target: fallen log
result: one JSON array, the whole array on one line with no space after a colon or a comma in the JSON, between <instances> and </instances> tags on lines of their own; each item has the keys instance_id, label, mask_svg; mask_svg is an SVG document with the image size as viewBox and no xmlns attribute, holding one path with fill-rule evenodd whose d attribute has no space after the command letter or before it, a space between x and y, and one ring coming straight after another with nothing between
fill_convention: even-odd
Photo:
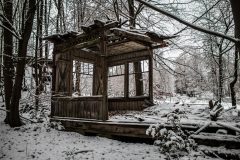
<instances>
[{"instance_id":1,"label":"fallen log","mask_svg":"<svg viewBox=\"0 0 240 160\"><path fill-rule=\"evenodd\" d=\"M232 126L228 124L225 124L220 122L216 122L216 124L224 127L235 131L240 133L240 129L236 127Z\"/></svg>"},{"instance_id":2,"label":"fallen log","mask_svg":"<svg viewBox=\"0 0 240 160\"><path fill-rule=\"evenodd\" d=\"M220 104L215 104L217 105L213 104L215 105L211 111L210 112L210 118L212 121L216 121L219 116L220 112L224 110L223 106Z\"/></svg>"},{"instance_id":3,"label":"fallen log","mask_svg":"<svg viewBox=\"0 0 240 160\"><path fill-rule=\"evenodd\" d=\"M211 125L211 122L208 122L196 131L192 134L198 135L196 134L198 134L210 125Z\"/></svg>"},{"instance_id":4,"label":"fallen log","mask_svg":"<svg viewBox=\"0 0 240 160\"><path fill-rule=\"evenodd\" d=\"M191 138L195 140L195 142L199 144L204 145L215 147L224 146L229 149L240 149L240 140L238 136L231 135L227 135L212 133L200 133L202 134L195 135L191 135Z\"/></svg>"},{"instance_id":5,"label":"fallen log","mask_svg":"<svg viewBox=\"0 0 240 160\"><path fill-rule=\"evenodd\" d=\"M73 154L85 153L89 152L93 152L93 150L81 150L76 152Z\"/></svg>"}]
</instances>

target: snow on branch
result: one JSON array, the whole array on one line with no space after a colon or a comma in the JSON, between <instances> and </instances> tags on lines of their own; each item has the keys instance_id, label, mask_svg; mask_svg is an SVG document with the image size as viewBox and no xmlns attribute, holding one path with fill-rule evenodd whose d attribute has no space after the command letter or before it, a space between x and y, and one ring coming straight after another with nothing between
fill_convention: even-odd
<instances>
[{"instance_id":1,"label":"snow on branch","mask_svg":"<svg viewBox=\"0 0 240 160\"><path fill-rule=\"evenodd\" d=\"M235 43L240 43L240 40L224 34L217 32L206 29L190 23L171 13L157 7L149 3L144 1L145 0L135 0L137 1L156 11L165 15L185 25L191 27L191 28L199 31L202 32L212 35L226 39L227 39Z\"/></svg>"}]
</instances>

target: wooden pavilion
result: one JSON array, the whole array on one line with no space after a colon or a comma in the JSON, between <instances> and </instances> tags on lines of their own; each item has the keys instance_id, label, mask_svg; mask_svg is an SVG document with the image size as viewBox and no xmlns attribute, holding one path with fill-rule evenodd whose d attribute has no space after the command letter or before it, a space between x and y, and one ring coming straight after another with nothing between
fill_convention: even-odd
<instances>
[{"instance_id":1,"label":"wooden pavilion","mask_svg":"<svg viewBox=\"0 0 240 160\"><path fill-rule=\"evenodd\" d=\"M82 26L83 33L70 32L66 34L57 34L43 38L54 43L53 58L52 90L51 117L56 119L60 117L92 119L104 121L108 119L108 111L131 110L140 110L146 107L146 103L151 104L153 100L153 49L166 47L168 43L163 40L174 37L163 36L152 32L140 30L120 28L119 23L114 21L103 22L95 19L94 24L87 26ZM87 73L92 75L92 94L89 96L72 96L73 90L73 79L74 65L75 61L79 61L88 64ZM111 75L109 69L119 68L116 66L123 66L121 72L124 77L124 92L122 97L108 97L108 80ZM133 96L129 96L129 66L131 63L139 67L134 67L135 71L135 79L138 80L136 75L140 76L139 82L141 80L143 71L147 63L148 73L148 82L147 94L142 93L141 85L137 85L137 80L135 89L137 93ZM146 61L145 65L141 65L141 61ZM92 66L92 71L89 65L90 63Z\"/></svg>"}]
</instances>

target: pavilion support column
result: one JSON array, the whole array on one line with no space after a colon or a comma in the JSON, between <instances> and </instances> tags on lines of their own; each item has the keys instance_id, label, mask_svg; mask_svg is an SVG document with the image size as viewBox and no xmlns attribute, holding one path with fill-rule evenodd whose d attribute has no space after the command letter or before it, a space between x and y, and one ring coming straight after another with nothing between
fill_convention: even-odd
<instances>
[{"instance_id":1,"label":"pavilion support column","mask_svg":"<svg viewBox=\"0 0 240 160\"><path fill-rule=\"evenodd\" d=\"M127 63L129 62L125 63L125 70L124 85L124 96L125 98L129 98L129 63Z\"/></svg>"},{"instance_id":2,"label":"pavilion support column","mask_svg":"<svg viewBox=\"0 0 240 160\"><path fill-rule=\"evenodd\" d=\"M153 51L151 50L149 50L150 54L149 59L149 97L151 102L153 102Z\"/></svg>"},{"instance_id":3,"label":"pavilion support column","mask_svg":"<svg viewBox=\"0 0 240 160\"><path fill-rule=\"evenodd\" d=\"M56 89L56 74L57 76L56 71L56 65L57 67L56 62L56 57L57 51L56 47L54 47L52 55L53 62L52 65L52 88L51 92L52 90L52 95L51 97L55 96L56 92L55 93ZM55 111L55 104L51 98L51 112L50 117L56 116L54 115Z\"/></svg>"},{"instance_id":4,"label":"pavilion support column","mask_svg":"<svg viewBox=\"0 0 240 160\"><path fill-rule=\"evenodd\" d=\"M99 60L100 62L100 79L100 83L101 93L103 97L102 108L102 120L104 121L108 119L108 101L107 96L108 96L107 92L108 90L107 86L108 82L108 68L106 59L107 57L107 39L105 31L102 31L100 34L100 51L101 55Z\"/></svg>"},{"instance_id":5,"label":"pavilion support column","mask_svg":"<svg viewBox=\"0 0 240 160\"><path fill-rule=\"evenodd\" d=\"M100 80L101 78L100 83L101 93L103 97L102 110L102 120L104 121L108 119L108 107L107 92L107 86L108 82L107 75L108 77L107 73L108 73L106 61L105 56L101 56L100 60L101 66L101 71L100 71L101 73Z\"/></svg>"},{"instance_id":6,"label":"pavilion support column","mask_svg":"<svg viewBox=\"0 0 240 160\"><path fill-rule=\"evenodd\" d=\"M56 47L54 47L52 55L53 62L52 67L52 95L56 94L55 93L55 90L56 86L55 88L56 84Z\"/></svg>"},{"instance_id":7,"label":"pavilion support column","mask_svg":"<svg viewBox=\"0 0 240 160\"><path fill-rule=\"evenodd\" d=\"M94 62L93 75L93 86L92 90L93 89L92 93L94 94L92 95L99 95L102 93L99 93L99 88L100 86L99 81L100 83L99 76L99 61L95 61L97 62Z\"/></svg>"},{"instance_id":8,"label":"pavilion support column","mask_svg":"<svg viewBox=\"0 0 240 160\"><path fill-rule=\"evenodd\" d=\"M141 65L141 61L137 61L139 62L134 62L135 79L136 91L136 96L142 96L143 94L143 81Z\"/></svg>"}]
</instances>

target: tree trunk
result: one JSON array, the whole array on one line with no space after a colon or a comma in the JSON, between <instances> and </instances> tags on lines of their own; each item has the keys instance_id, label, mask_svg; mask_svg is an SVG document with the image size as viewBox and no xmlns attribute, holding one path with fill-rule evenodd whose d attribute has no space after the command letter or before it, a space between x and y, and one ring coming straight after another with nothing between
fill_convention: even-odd
<instances>
[{"instance_id":1,"label":"tree trunk","mask_svg":"<svg viewBox=\"0 0 240 160\"><path fill-rule=\"evenodd\" d=\"M48 36L48 32L49 22L50 15L49 12L50 14L51 4L51 0L45 0L44 13L44 30L45 36ZM45 75L46 77L47 73L48 64L49 48L48 43L45 43L44 49L45 55L44 53L45 59L45 65L43 71L43 72ZM45 91L47 91L47 87L45 84ZM45 81L46 80L49 78L45 77Z\"/></svg>"},{"instance_id":2,"label":"tree trunk","mask_svg":"<svg viewBox=\"0 0 240 160\"><path fill-rule=\"evenodd\" d=\"M40 24L39 22L40 20L39 15L40 17L39 10L40 10L38 5L37 10L37 15L36 13L37 21L37 28L35 40L35 63L34 68L35 78L34 76L35 80L35 109L37 112L39 103L38 97L39 95L39 76L38 72L39 74L38 69L38 57L39 41L39 29Z\"/></svg>"},{"instance_id":3,"label":"tree trunk","mask_svg":"<svg viewBox=\"0 0 240 160\"><path fill-rule=\"evenodd\" d=\"M133 63L134 67L135 75L135 84L136 92L136 96L140 96L143 95L143 86L142 75L141 62L139 61ZM132 29L136 27L135 17L134 4L134 0L128 0L129 10L130 21L129 19L130 28L132 28Z\"/></svg>"},{"instance_id":4,"label":"tree trunk","mask_svg":"<svg viewBox=\"0 0 240 160\"><path fill-rule=\"evenodd\" d=\"M27 49L28 45L28 41L29 41L32 29L34 17L36 9L36 0L29 0L29 5L27 13L27 18L24 24L23 23L22 34L22 39L19 40L18 51L18 57L21 57L18 61L16 69L16 74L15 81L12 92L10 108L11 112L10 113L10 126L13 127L20 126L21 124L20 118L19 115L19 101L21 97L21 91L24 74L26 61Z\"/></svg>"},{"instance_id":5,"label":"tree trunk","mask_svg":"<svg viewBox=\"0 0 240 160\"><path fill-rule=\"evenodd\" d=\"M223 61L222 63L223 59L223 56L220 52L219 59L219 63L218 61L219 69L219 78L218 76L219 80L218 78L219 83L218 88L218 99L220 103L222 102L223 92L222 94L223 90Z\"/></svg>"},{"instance_id":6,"label":"tree trunk","mask_svg":"<svg viewBox=\"0 0 240 160\"><path fill-rule=\"evenodd\" d=\"M235 52L234 67L234 79L231 81L230 86L230 90L231 96L232 106L236 106L236 93L234 87L237 81L238 77L238 65L239 53L236 47Z\"/></svg>"},{"instance_id":7,"label":"tree trunk","mask_svg":"<svg viewBox=\"0 0 240 160\"><path fill-rule=\"evenodd\" d=\"M43 89L42 82L42 62L44 61L39 61L39 59L42 60L43 49L42 48L42 32L43 26L42 28L43 12L43 0L40 0L39 2L39 6L37 8L37 31L35 47L35 83L36 81L35 102L36 110L38 110L39 102L39 97L40 91L44 90Z\"/></svg>"},{"instance_id":8,"label":"tree trunk","mask_svg":"<svg viewBox=\"0 0 240 160\"><path fill-rule=\"evenodd\" d=\"M13 59L13 37L11 33L6 29L4 29L4 56L3 61L4 66L3 70L4 80L5 101L6 110L10 110L10 103L12 91L13 81L14 72ZM13 9L13 4L12 0L7 0L9 1L4 1L4 10L6 17L9 21L12 25L13 23L12 15ZM5 123L9 123L10 117L10 112L7 112L6 115ZM11 29L11 25L4 20L3 23L8 29Z\"/></svg>"},{"instance_id":9,"label":"tree trunk","mask_svg":"<svg viewBox=\"0 0 240 160\"><path fill-rule=\"evenodd\" d=\"M240 50L240 44L238 43L236 43L235 59L234 66L234 78L232 82L230 83L231 97L232 102L232 106L236 106L236 95L234 87L237 81L238 75L238 62ZM235 38L240 38L240 9L239 11L240 5L240 1L238 0L230 0L231 5L232 9L233 17L235 25Z\"/></svg>"},{"instance_id":10,"label":"tree trunk","mask_svg":"<svg viewBox=\"0 0 240 160\"><path fill-rule=\"evenodd\" d=\"M42 0L40 0L39 13L39 36L38 34L39 42L39 57L41 60L39 64L39 68L38 66L39 72L39 90L40 92L43 91L43 77L42 79L43 70L42 65L43 67L43 62L44 62L42 58L43 56L43 43L42 39L43 31L43 13L44 1Z\"/></svg>"}]
</instances>

